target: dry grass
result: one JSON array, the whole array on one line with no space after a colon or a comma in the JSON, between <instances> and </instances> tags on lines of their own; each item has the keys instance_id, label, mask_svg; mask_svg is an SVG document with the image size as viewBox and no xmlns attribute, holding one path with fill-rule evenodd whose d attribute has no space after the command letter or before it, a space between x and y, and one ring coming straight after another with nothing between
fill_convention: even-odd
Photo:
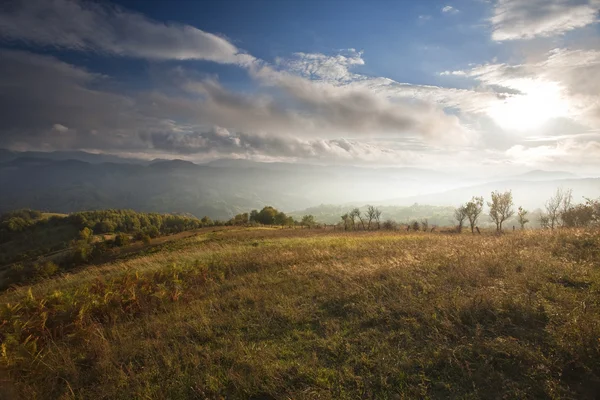
<instances>
[{"instance_id":1,"label":"dry grass","mask_svg":"<svg viewBox=\"0 0 600 400\"><path fill-rule=\"evenodd\" d=\"M600 395L600 234L582 231L516 233L500 237L490 236L257 229L230 229L183 239L156 253L90 269L11 292L0 296L1 384L5 398L183 399L196 398L323 398L468 398L595 398Z\"/></svg>"}]
</instances>

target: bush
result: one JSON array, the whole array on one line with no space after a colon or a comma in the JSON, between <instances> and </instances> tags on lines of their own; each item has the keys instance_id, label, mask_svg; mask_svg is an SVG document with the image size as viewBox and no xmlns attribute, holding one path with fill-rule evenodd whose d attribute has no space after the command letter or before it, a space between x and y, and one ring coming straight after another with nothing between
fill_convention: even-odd
<instances>
[{"instance_id":1,"label":"bush","mask_svg":"<svg viewBox=\"0 0 600 400\"><path fill-rule=\"evenodd\" d=\"M123 233L118 233L120 234L117 234L114 240L114 245L118 247L122 247L128 245L130 241L130 240L129 236Z\"/></svg>"},{"instance_id":2,"label":"bush","mask_svg":"<svg viewBox=\"0 0 600 400\"><path fill-rule=\"evenodd\" d=\"M395 221L391 220L387 219L389 220L384 221L382 225L383 229L388 230L395 230L397 229L397 225Z\"/></svg>"},{"instance_id":3,"label":"bush","mask_svg":"<svg viewBox=\"0 0 600 400\"><path fill-rule=\"evenodd\" d=\"M49 277L55 274L59 271L59 266L53 262L51 261L44 261L46 262L41 262L34 265L34 268L36 277L40 277L43 278Z\"/></svg>"}]
</instances>

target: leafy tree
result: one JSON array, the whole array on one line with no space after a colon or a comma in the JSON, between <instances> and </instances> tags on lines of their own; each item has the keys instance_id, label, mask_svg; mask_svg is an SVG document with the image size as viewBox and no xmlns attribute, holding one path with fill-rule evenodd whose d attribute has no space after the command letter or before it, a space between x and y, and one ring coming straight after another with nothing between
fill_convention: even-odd
<instances>
[{"instance_id":1,"label":"leafy tree","mask_svg":"<svg viewBox=\"0 0 600 400\"><path fill-rule=\"evenodd\" d=\"M288 220L288 218L286 214L282 212L280 212L276 214L274 220L275 224L278 225L284 226L287 224Z\"/></svg>"},{"instance_id":2,"label":"leafy tree","mask_svg":"<svg viewBox=\"0 0 600 400\"><path fill-rule=\"evenodd\" d=\"M302 217L301 224L302 226L306 226L307 228L311 228L315 226L316 223L313 215L305 215Z\"/></svg>"},{"instance_id":3,"label":"leafy tree","mask_svg":"<svg viewBox=\"0 0 600 400\"><path fill-rule=\"evenodd\" d=\"M127 245L128 243L129 245L130 240L128 235L124 233L119 233L115 236L114 241L114 245L118 247L122 247Z\"/></svg>"},{"instance_id":4,"label":"leafy tree","mask_svg":"<svg viewBox=\"0 0 600 400\"><path fill-rule=\"evenodd\" d=\"M488 206L490 207L490 218L496 225L497 232L502 232L502 223L514 215L512 195L511 191L501 193L497 191L491 192L491 202L488 202Z\"/></svg>"},{"instance_id":5,"label":"leafy tree","mask_svg":"<svg viewBox=\"0 0 600 400\"><path fill-rule=\"evenodd\" d=\"M477 223L477 221L483 210L484 201L483 197L473 197L472 200L467 203L464 207L466 216L469 221L470 226L472 234L474 234L475 227Z\"/></svg>"},{"instance_id":6,"label":"leafy tree","mask_svg":"<svg viewBox=\"0 0 600 400\"><path fill-rule=\"evenodd\" d=\"M231 222L232 225L244 225L248 223L249 219L249 214L247 213L241 213L236 215L235 215Z\"/></svg>"},{"instance_id":7,"label":"leafy tree","mask_svg":"<svg viewBox=\"0 0 600 400\"><path fill-rule=\"evenodd\" d=\"M351 225L352 224L350 215L348 214L350 213L347 213L343 215L342 214L341 218L343 222L344 230L348 230L348 229Z\"/></svg>"},{"instance_id":8,"label":"leafy tree","mask_svg":"<svg viewBox=\"0 0 600 400\"><path fill-rule=\"evenodd\" d=\"M92 230L87 227L84 227L79 233L79 239L83 241L88 242L91 240L93 232L92 231Z\"/></svg>"},{"instance_id":9,"label":"leafy tree","mask_svg":"<svg viewBox=\"0 0 600 400\"><path fill-rule=\"evenodd\" d=\"M518 221L520 225L522 230L526 229L525 228L525 225L530 221L527 218L528 211L524 209L520 206L518 209L517 216L518 214Z\"/></svg>"},{"instance_id":10,"label":"leafy tree","mask_svg":"<svg viewBox=\"0 0 600 400\"><path fill-rule=\"evenodd\" d=\"M588 227L594 223L596 217L595 214L593 204L589 199L586 204L579 204L579 205L570 207L568 210L562 212L561 216L562 220L563 226L568 227Z\"/></svg>"},{"instance_id":11,"label":"leafy tree","mask_svg":"<svg viewBox=\"0 0 600 400\"><path fill-rule=\"evenodd\" d=\"M204 216L201 220L202 225L205 226L211 226L213 225L213 221L208 216Z\"/></svg>"},{"instance_id":12,"label":"leafy tree","mask_svg":"<svg viewBox=\"0 0 600 400\"><path fill-rule=\"evenodd\" d=\"M266 206L258 213L256 221L262 224L267 225L273 225L275 222L275 217L278 213L278 210L270 206Z\"/></svg>"}]
</instances>

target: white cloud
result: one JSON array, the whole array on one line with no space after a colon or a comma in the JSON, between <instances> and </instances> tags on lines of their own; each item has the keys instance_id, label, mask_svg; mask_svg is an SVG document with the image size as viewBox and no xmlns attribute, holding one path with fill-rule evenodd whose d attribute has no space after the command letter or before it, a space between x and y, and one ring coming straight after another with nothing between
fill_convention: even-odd
<instances>
[{"instance_id":1,"label":"white cloud","mask_svg":"<svg viewBox=\"0 0 600 400\"><path fill-rule=\"evenodd\" d=\"M142 15L95 2L80 0L18 0L0 14L0 35L6 38L23 41L39 45L77 50L90 50L114 55L162 60L169 59L198 59L225 63L246 64L254 61L253 57L242 53L226 39L187 25L172 23L166 24L152 20Z\"/></svg>"},{"instance_id":2,"label":"white cloud","mask_svg":"<svg viewBox=\"0 0 600 400\"><path fill-rule=\"evenodd\" d=\"M60 133L64 133L68 131L69 129L69 128L61 124L54 124L53 126L53 130Z\"/></svg>"},{"instance_id":3,"label":"white cloud","mask_svg":"<svg viewBox=\"0 0 600 400\"><path fill-rule=\"evenodd\" d=\"M547 37L562 34L571 30L584 27L598 21L598 12L600 8L600 0L497 0L491 20L493 27L492 38L497 41L528 39L536 37Z\"/></svg>"},{"instance_id":4,"label":"white cloud","mask_svg":"<svg viewBox=\"0 0 600 400\"><path fill-rule=\"evenodd\" d=\"M455 14L459 12L459 10L449 5L445 5L447 6L443 7L441 11L444 13L451 14Z\"/></svg>"},{"instance_id":5,"label":"white cloud","mask_svg":"<svg viewBox=\"0 0 600 400\"><path fill-rule=\"evenodd\" d=\"M327 81L348 81L356 78L355 74L350 72L349 69L357 65L364 65L364 61L362 58L362 52L359 52L354 49L348 49L333 56L329 56L318 53L295 53L292 58L279 58L275 61L277 66L293 73L301 75L308 78L315 78Z\"/></svg>"},{"instance_id":6,"label":"white cloud","mask_svg":"<svg viewBox=\"0 0 600 400\"><path fill-rule=\"evenodd\" d=\"M548 53L544 59L540 61L516 65L504 64L488 64L477 66L469 70L452 72L455 74L474 78L484 84L507 88L507 96L502 105L492 105L488 111L500 113L495 116L506 119L513 118L516 125L521 120L528 120L532 122L536 119L566 117L585 125L592 129L600 127L600 51L586 50L555 49ZM515 93L508 93L511 88Z\"/></svg>"}]
</instances>

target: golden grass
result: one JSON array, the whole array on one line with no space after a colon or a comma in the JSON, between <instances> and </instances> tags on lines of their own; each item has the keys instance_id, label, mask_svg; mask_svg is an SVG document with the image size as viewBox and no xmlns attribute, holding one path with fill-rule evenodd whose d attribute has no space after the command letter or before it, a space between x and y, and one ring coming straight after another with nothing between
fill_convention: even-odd
<instances>
[{"instance_id":1,"label":"golden grass","mask_svg":"<svg viewBox=\"0 0 600 400\"><path fill-rule=\"evenodd\" d=\"M342 232L281 229L227 229L180 240L155 253L92 268L0 295L2 391L7 398L154 398L292 398L296 399L331 398L596 398L600 393L600 269L600 234L586 231L526 232L500 236L486 236L375 232Z\"/></svg>"}]
</instances>

